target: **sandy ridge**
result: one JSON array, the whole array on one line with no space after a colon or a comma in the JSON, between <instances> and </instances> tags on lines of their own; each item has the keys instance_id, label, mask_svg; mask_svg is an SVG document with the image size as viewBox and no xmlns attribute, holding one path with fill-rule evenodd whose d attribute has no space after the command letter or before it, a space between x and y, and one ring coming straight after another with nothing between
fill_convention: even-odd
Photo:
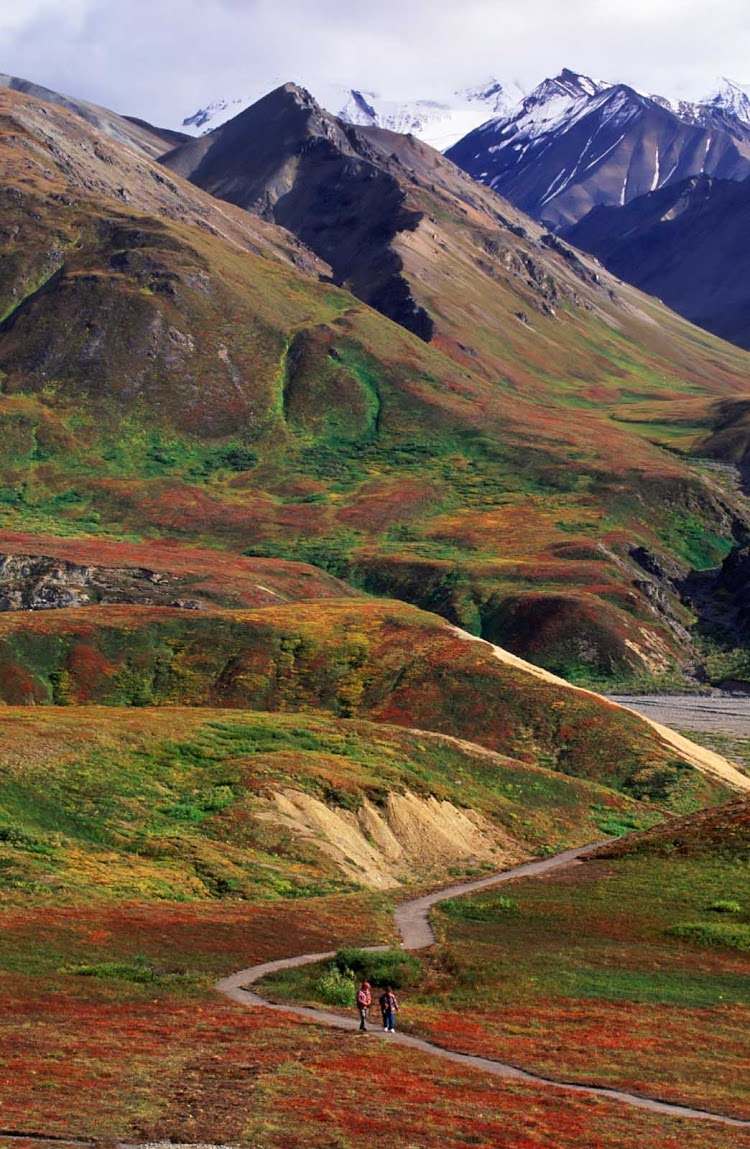
<instances>
[{"instance_id":1,"label":"sandy ridge","mask_svg":"<svg viewBox=\"0 0 750 1149\"><path fill-rule=\"evenodd\" d=\"M576 691L584 695L594 698L608 706L615 707L633 714L653 729L665 743L677 751L684 760L702 772L720 779L740 791L750 791L750 777L742 773L722 756L715 752L700 746L681 735L641 713L593 691L573 685L557 675L524 660L504 649L454 626L452 630L464 640L479 642L491 648L496 658L504 664L529 674L541 680Z\"/></svg>"}]
</instances>

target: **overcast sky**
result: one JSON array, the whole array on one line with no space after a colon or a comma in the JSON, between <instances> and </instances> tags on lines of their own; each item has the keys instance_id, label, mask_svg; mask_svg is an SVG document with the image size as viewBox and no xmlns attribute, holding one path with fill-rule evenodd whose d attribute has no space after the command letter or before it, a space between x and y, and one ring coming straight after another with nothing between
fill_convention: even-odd
<instances>
[{"instance_id":1,"label":"overcast sky","mask_svg":"<svg viewBox=\"0 0 750 1149\"><path fill-rule=\"evenodd\" d=\"M435 97L493 77L517 80L527 89L566 66L587 74L671 96L697 97L707 93L721 74L750 85L750 5L741 0L282 0L0 0L0 70L172 127L211 99L257 96L284 80L295 80L315 91L329 82L364 88L395 98Z\"/></svg>"}]
</instances>

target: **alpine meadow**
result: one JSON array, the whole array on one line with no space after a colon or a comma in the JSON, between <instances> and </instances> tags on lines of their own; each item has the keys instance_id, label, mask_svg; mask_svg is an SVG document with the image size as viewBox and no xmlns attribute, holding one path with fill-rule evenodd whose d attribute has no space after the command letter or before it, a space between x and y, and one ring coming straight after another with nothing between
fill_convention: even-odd
<instances>
[{"instance_id":1,"label":"alpine meadow","mask_svg":"<svg viewBox=\"0 0 750 1149\"><path fill-rule=\"evenodd\" d=\"M9 75L0 80L0 1146L226 1149L738 1149L750 1145L747 1030L750 1023L750 498L750 397L743 188L750 171L750 95L731 82L703 103L671 101L565 70L528 94L497 82L406 107L352 88L330 114L307 88L288 81L254 101L222 100L165 129ZM673 694L705 706L674 730L662 711ZM381 1026L379 999L389 987L398 1007Z\"/></svg>"}]
</instances>

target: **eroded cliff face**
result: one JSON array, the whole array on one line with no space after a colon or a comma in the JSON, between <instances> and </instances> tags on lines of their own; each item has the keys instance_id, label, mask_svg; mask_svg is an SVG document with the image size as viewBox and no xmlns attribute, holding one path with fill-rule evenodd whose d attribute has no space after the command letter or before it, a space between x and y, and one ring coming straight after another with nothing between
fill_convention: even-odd
<instances>
[{"instance_id":1,"label":"eroded cliff face","mask_svg":"<svg viewBox=\"0 0 750 1149\"><path fill-rule=\"evenodd\" d=\"M269 808L257 815L262 819L283 827L303 839L307 839L335 862L344 876L372 889L388 889L414 881L415 875L424 877L443 872L450 866L497 868L514 864L531 856L525 847L477 810L457 808L451 801L442 801L433 796L421 797L409 792L388 794L380 807L366 797L356 810L333 807L306 793L288 788L269 795Z\"/></svg>"},{"instance_id":2,"label":"eroded cliff face","mask_svg":"<svg viewBox=\"0 0 750 1149\"><path fill-rule=\"evenodd\" d=\"M185 580L175 576L144 568L112 568L82 565L61 559L42 555L20 555L0 554L0 611L32 611L82 607L97 603L115 603L148 606L171 606L184 609L203 609L204 603L195 598L181 596L180 589Z\"/></svg>"}]
</instances>

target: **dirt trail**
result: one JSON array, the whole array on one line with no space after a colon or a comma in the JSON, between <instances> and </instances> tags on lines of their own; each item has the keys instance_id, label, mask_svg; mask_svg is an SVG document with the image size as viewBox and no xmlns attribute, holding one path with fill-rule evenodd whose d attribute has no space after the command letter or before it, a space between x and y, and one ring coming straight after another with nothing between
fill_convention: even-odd
<instances>
[{"instance_id":1,"label":"dirt trail","mask_svg":"<svg viewBox=\"0 0 750 1149\"><path fill-rule=\"evenodd\" d=\"M559 1090L602 1097L661 1115L718 1122L730 1126L750 1128L750 1122L601 1086L578 1084L536 1075L510 1064L484 1057L454 1052L417 1037L399 1032L387 1033L371 1028L369 1035L501 1077ZM438 902L524 877L544 875L576 862L595 845L567 851L545 860L525 863L498 874L452 886L404 903L396 911L394 916L405 949L422 949L434 943L435 937L429 922L429 910ZM284 969L297 967L332 958L334 951L301 955L261 964L238 972L217 983L217 989L236 1003L295 1015L342 1030L358 1031L358 1019L303 1006L272 1003L247 988L268 974ZM385 947L368 947L371 953Z\"/></svg>"}]
</instances>

